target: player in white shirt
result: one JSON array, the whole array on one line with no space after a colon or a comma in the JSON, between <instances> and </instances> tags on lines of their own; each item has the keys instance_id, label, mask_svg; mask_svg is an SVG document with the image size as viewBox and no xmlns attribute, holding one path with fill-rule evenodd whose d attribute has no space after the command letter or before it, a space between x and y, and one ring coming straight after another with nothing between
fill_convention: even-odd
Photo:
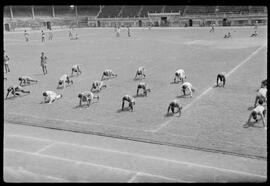
<instances>
[{"instance_id":1,"label":"player in white shirt","mask_svg":"<svg viewBox=\"0 0 270 186\"><path fill-rule=\"evenodd\" d=\"M179 69L175 72L174 83L176 83L176 79L180 79L178 80L181 81L183 84L184 80L185 78L186 80L186 76L185 73L183 69Z\"/></svg>"},{"instance_id":2,"label":"player in white shirt","mask_svg":"<svg viewBox=\"0 0 270 186\"><path fill-rule=\"evenodd\" d=\"M73 80L70 80L69 76L66 74L65 74L61 76L58 83L58 87L56 88L60 88L62 85L65 89L67 83L69 85L72 84L73 84Z\"/></svg>"},{"instance_id":3,"label":"player in white shirt","mask_svg":"<svg viewBox=\"0 0 270 186\"><path fill-rule=\"evenodd\" d=\"M20 84L18 85L23 86L27 84L28 85L32 82L36 82L36 83L39 81L32 79L34 78L32 78L28 76L22 76L18 78L18 79L20 83Z\"/></svg>"},{"instance_id":4,"label":"player in white shirt","mask_svg":"<svg viewBox=\"0 0 270 186\"><path fill-rule=\"evenodd\" d=\"M113 70L107 69L102 73L101 81L102 79L103 81L104 77L110 78L108 79L113 78L117 77L117 74L112 71Z\"/></svg>"},{"instance_id":5,"label":"player in white shirt","mask_svg":"<svg viewBox=\"0 0 270 186\"><path fill-rule=\"evenodd\" d=\"M187 89L191 98L192 97L192 93L196 92L195 91L194 87L190 84L192 83L186 82L184 82L181 87L181 91L182 90L184 95L187 95Z\"/></svg>"},{"instance_id":6,"label":"player in white shirt","mask_svg":"<svg viewBox=\"0 0 270 186\"><path fill-rule=\"evenodd\" d=\"M181 116L181 112L182 108L177 100L176 99L174 100L170 103L168 108L167 111L167 115L169 115L169 111L171 110L173 114L178 113L179 113L179 118ZM175 108L179 109L178 110L178 111L175 112Z\"/></svg>"},{"instance_id":7,"label":"player in white shirt","mask_svg":"<svg viewBox=\"0 0 270 186\"><path fill-rule=\"evenodd\" d=\"M217 75L216 86L218 87L220 82L224 83L223 84L222 86L224 87L225 85L226 79L225 75L226 77L226 73L224 72L222 72Z\"/></svg>"},{"instance_id":8,"label":"player in white shirt","mask_svg":"<svg viewBox=\"0 0 270 186\"><path fill-rule=\"evenodd\" d=\"M258 101L259 105L257 106L252 110L247 123L248 125L252 117L257 123L258 121L257 116L260 115L261 117L264 128L265 130L266 128L264 119L265 117L266 111L265 107L262 106L263 102L264 101L260 100Z\"/></svg>"},{"instance_id":9,"label":"player in white shirt","mask_svg":"<svg viewBox=\"0 0 270 186\"><path fill-rule=\"evenodd\" d=\"M89 107L92 100L95 99L99 100L99 95L96 95L90 91L86 91L81 93L80 94L79 92L78 97L80 101L79 102L79 106L82 106L82 102L87 102L88 107Z\"/></svg>"},{"instance_id":10,"label":"player in white shirt","mask_svg":"<svg viewBox=\"0 0 270 186\"><path fill-rule=\"evenodd\" d=\"M254 106L255 108L258 100L262 100L263 102L267 102L267 88L265 87L261 88L260 88L257 93L255 100Z\"/></svg>"},{"instance_id":11,"label":"player in white shirt","mask_svg":"<svg viewBox=\"0 0 270 186\"><path fill-rule=\"evenodd\" d=\"M133 111L133 107L135 104L135 99L132 97L128 95L125 95L122 99L122 112L124 109L124 105L125 101L127 101L129 105L129 107L131 110L132 111Z\"/></svg>"},{"instance_id":12,"label":"player in white shirt","mask_svg":"<svg viewBox=\"0 0 270 186\"><path fill-rule=\"evenodd\" d=\"M27 93L28 93L29 95L30 91L23 90L23 88L21 86L17 85L13 86L10 86L7 90L6 98L4 99L8 99L7 98L10 93L15 97L15 96L19 96L21 94L18 92Z\"/></svg>"},{"instance_id":13,"label":"player in white shirt","mask_svg":"<svg viewBox=\"0 0 270 186\"><path fill-rule=\"evenodd\" d=\"M142 67L140 67L136 70L136 74L134 79L137 79L137 77L140 77L141 79L142 75L144 79L146 76L144 70L145 72L145 68L141 66Z\"/></svg>"},{"instance_id":14,"label":"player in white shirt","mask_svg":"<svg viewBox=\"0 0 270 186\"><path fill-rule=\"evenodd\" d=\"M72 66L72 71L71 76L73 76L73 73L77 73L77 76L82 73L82 72L78 64Z\"/></svg>"},{"instance_id":15,"label":"player in white shirt","mask_svg":"<svg viewBox=\"0 0 270 186\"><path fill-rule=\"evenodd\" d=\"M57 100L63 97L63 96L62 94L58 94L52 91L45 91L44 93L43 91L44 103L46 103L50 104L56 100Z\"/></svg>"},{"instance_id":16,"label":"player in white shirt","mask_svg":"<svg viewBox=\"0 0 270 186\"><path fill-rule=\"evenodd\" d=\"M106 88L106 84L102 81L94 81L92 84L91 92L95 91L99 92L104 88Z\"/></svg>"},{"instance_id":17,"label":"player in white shirt","mask_svg":"<svg viewBox=\"0 0 270 186\"><path fill-rule=\"evenodd\" d=\"M146 97L147 96L147 92L151 92L151 90L145 82L140 82L137 87L137 95L138 97L139 90L142 89L143 89L143 93Z\"/></svg>"}]
</instances>

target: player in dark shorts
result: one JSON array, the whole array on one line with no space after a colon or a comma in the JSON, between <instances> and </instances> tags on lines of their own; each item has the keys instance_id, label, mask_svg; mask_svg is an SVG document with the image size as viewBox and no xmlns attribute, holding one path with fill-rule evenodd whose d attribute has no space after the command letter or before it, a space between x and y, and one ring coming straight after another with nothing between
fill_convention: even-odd
<instances>
[{"instance_id":1,"label":"player in dark shorts","mask_svg":"<svg viewBox=\"0 0 270 186\"><path fill-rule=\"evenodd\" d=\"M258 118L257 117L258 115L261 116L262 121L263 123L264 129L267 129L265 125L265 121L264 121L266 113L266 109L262 106L263 104L263 100L260 100L258 101L259 105L257 106L252 110L247 123L248 125L252 117L255 121L256 122L258 122Z\"/></svg>"},{"instance_id":2,"label":"player in dark shorts","mask_svg":"<svg viewBox=\"0 0 270 186\"><path fill-rule=\"evenodd\" d=\"M11 86L7 89L6 100L7 98L10 93L15 97L15 96L19 96L21 94L18 92L26 93L30 93L30 91L26 91L22 89L22 87L18 85L19 86Z\"/></svg>"},{"instance_id":3,"label":"player in dark shorts","mask_svg":"<svg viewBox=\"0 0 270 186\"><path fill-rule=\"evenodd\" d=\"M95 99L99 100L99 95L96 95L94 94L90 91L86 91L78 94L78 98L80 99L79 104L80 107L82 104L82 102L87 102L88 107L89 107L92 100Z\"/></svg>"},{"instance_id":4,"label":"player in dark shorts","mask_svg":"<svg viewBox=\"0 0 270 186\"><path fill-rule=\"evenodd\" d=\"M18 79L20 83L20 84L18 85L23 86L27 84L28 85L32 82L38 83L37 82L39 81L32 79L34 78L32 78L28 76L22 76L18 78Z\"/></svg>"},{"instance_id":5,"label":"player in dark shorts","mask_svg":"<svg viewBox=\"0 0 270 186\"><path fill-rule=\"evenodd\" d=\"M47 58L44 54L44 52L42 52L41 55L40 59L41 57L41 64L42 70L44 75L47 74L47 67L46 66L47 62Z\"/></svg>"},{"instance_id":6,"label":"player in dark shorts","mask_svg":"<svg viewBox=\"0 0 270 186\"><path fill-rule=\"evenodd\" d=\"M178 113L179 113L179 118L181 116L181 112L182 108L178 102L177 100L173 100L169 105L168 109L167 110L167 115L169 115L170 110L171 110L173 114ZM177 109L177 110L175 113L175 109Z\"/></svg>"},{"instance_id":7,"label":"player in dark shorts","mask_svg":"<svg viewBox=\"0 0 270 186\"><path fill-rule=\"evenodd\" d=\"M250 37L257 37L257 34L258 36L256 29L253 34L252 33Z\"/></svg>"},{"instance_id":8,"label":"player in dark shorts","mask_svg":"<svg viewBox=\"0 0 270 186\"><path fill-rule=\"evenodd\" d=\"M125 95L122 99L122 112L124 109L124 105L125 101L127 101L129 105L129 107L131 110L132 111L133 111L133 107L135 104L135 99L132 97L128 95Z\"/></svg>"},{"instance_id":9,"label":"player in dark shorts","mask_svg":"<svg viewBox=\"0 0 270 186\"><path fill-rule=\"evenodd\" d=\"M140 66L142 67L140 67L136 70L136 74L134 79L137 79L137 77L142 78L142 75L144 79L146 76L144 72L145 71L144 67Z\"/></svg>"},{"instance_id":10,"label":"player in dark shorts","mask_svg":"<svg viewBox=\"0 0 270 186\"><path fill-rule=\"evenodd\" d=\"M68 86L69 85L73 84L73 80L71 80L69 76L66 74L65 74L61 76L58 82L58 88L62 87L62 85L65 89L67 83Z\"/></svg>"},{"instance_id":11,"label":"player in dark shorts","mask_svg":"<svg viewBox=\"0 0 270 186\"><path fill-rule=\"evenodd\" d=\"M44 34L43 29L41 33L42 38L42 42L45 42L45 32Z\"/></svg>"},{"instance_id":12,"label":"player in dark shorts","mask_svg":"<svg viewBox=\"0 0 270 186\"><path fill-rule=\"evenodd\" d=\"M216 86L218 87L219 86L219 82L223 82L223 88L225 85L226 79L225 75L227 74L224 72L222 72L217 75Z\"/></svg>"},{"instance_id":13,"label":"player in dark shorts","mask_svg":"<svg viewBox=\"0 0 270 186\"><path fill-rule=\"evenodd\" d=\"M108 79L113 78L117 77L117 74L112 71L113 70L107 69L102 73L101 81L102 79L103 81L104 77L110 78Z\"/></svg>"},{"instance_id":14,"label":"player in dark shorts","mask_svg":"<svg viewBox=\"0 0 270 186\"><path fill-rule=\"evenodd\" d=\"M96 92L100 92L102 89L107 87L105 83L102 81L95 81L92 83L91 92L95 91Z\"/></svg>"},{"instance_id":15,"label":"player in dark shorts","mask_svg":"<svg viewBox=\"0 0 270 186\"><path fill-rule=\"evenodd\" d=\"M137 95L138 97L139 90L142 89L143 89L143 93L146 97L147 96L147 92L151 92L151 89L147 87L149 86L144 82L140 82L137 87Z\"/></svg>"},{"instance_id":16,"label":"player in dark shorts","mask_svg":"<svg viewBox=\"0 0 270 186\"><path fill-rule=\"evenodd\" d=\"M72 71L71 76L73 76L73 73L77 73L77 76L82 73L81 69L80 69L79 65L75 64L77 65L72 66Z\"/></svg>"}]
</instances>

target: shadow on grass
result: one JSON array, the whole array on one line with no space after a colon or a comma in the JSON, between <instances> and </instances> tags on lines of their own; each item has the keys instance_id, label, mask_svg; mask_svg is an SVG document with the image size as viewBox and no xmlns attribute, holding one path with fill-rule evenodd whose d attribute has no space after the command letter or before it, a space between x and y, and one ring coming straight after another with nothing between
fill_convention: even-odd
<instances>
[{"instance_id":1,"label":"shadow on grass","mask_svg":"<svg viewBox=\"0 0 270 186\"><path fill-rule=\"evenodd\" d=\"M176 96L176 98L187 98L187 95L179 95L181 96Z\"/></svg>"},{"instance_id":2,"label":"shadow on grass","mask_svg":"<svg viewBox=\"0 0 270 186\"><path fill-rule=\"evenodd\" d=\"M34 76L46 76L42 73L38 73L40 74L31 74Z\"/></svg>"},{"instance_id":3,"label":"shadow on grass","mask_svg":"<svg viewBox=\"0 0 270 186\"><path fill-rule=\"evenodd\" d=\"M18 96L15 96L9 97L6 99L4 100L14 100L18 97L24 97L30 94L31 93L24 93L26 94L22 94Z\"/></svg>"},{"instance_id":4,"label":"shadow on grass","mask_svg":"<svg viewBox=\"0 0 270 186\"><path fill-rule=\"evenodd\" d=\"M124 112L132 112L130 108L128 107L124 107L122 111L122 109L119 109L115 112L119 113Z\"/></svg>"},{"instance_id":5,"label":"shadow on grass","mask_svg":"<svg viewBox=\"0 0 270 186\"><path fill-rule=\"evenodd\" d=\"M82 106L78 105L76 106L74 107L73 108L73 109L84 108L82 109L90 108L92 104L99 103L97 102L91 102L89 106L86 104L87 103L80 105Z\"/></svg>"},{"instance_id":6,"label":"shadow on grass","mask_svg":"<svg viewBox=\"0 0 270 186\"><path fill-rule=\"evenodd\" d=\"M225 88L225 86L223 87L223 85L213 85L212 88L221 88Z\"/></svg>"},{"instance_id":7,"label":"shadow on grass","mask_svg":"<svg viewBox=\"0 0 270 186\"><path fill-rule=\"evenodd\" d=\"M38 83L36 82L32 82L29 84L22 84L21 87L25 87L30 86Z\"/></svg>"},{"instance_id":8,"label":"shadow on grass","mask_svg":"<svg viewBox=\"0 0 270 186\"><path fill-rule=\"evenodd\" d=\"M137 95L133 95L134 98L138 98L147 97L147 96L143 94L139 94Z\"/></svg>"},{"instance_id":9,"label":"shadow on grass","mask_svg":"<svg viewBox=\"0 0 270 186\"><path fill-rule=\"evenodd\" d=\"M263 128L263 125L258 126L260 125L256 125L254 124L259 124L259 123L261 119L258 119L257 123L256 121L254 121L250 122L243 125L243 128L255 127L256 128Z\"/></svg>"},{"instance_id":10,"label":"shadow on grass","mask_svg":"<svg viewBox=\"0 0 270 186\"><path fill-rule=\"evenodd\" d=\"M179 112L174 113L170 112L171 113L167 113L163 116L166 117L174 117L175 116L176 117L180 117L182 115L179 116ZM177 115L176 116L176 114L177 114Z\"/></svg>"}]
</instances>

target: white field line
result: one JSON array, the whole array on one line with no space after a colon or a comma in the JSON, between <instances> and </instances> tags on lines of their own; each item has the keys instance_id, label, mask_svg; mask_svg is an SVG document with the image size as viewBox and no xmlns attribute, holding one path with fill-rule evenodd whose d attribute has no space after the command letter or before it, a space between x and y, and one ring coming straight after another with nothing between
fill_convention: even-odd
<instances>
[{"instance_id":1,"label":"white field line","mask_svg":"<svg viewBox=\"0 0 270 186\"><path fill-rule=\"evenodd\" d=\"M266 47L266 44L263 45L258 48L250 55L245 59L239 63L239 64L226 74L226 77L228 77L240 67L247 62L261 50L265 47ZM188 104L184 107L183 107L182 111L186 110L187 109L196 102L203 96L207 94L209 91L213 89L213 85L212 85L209 87L203 92ZM150 131L154 132L157 132L168 125L172 120L173 122L173 118L170 119L159 125L156 129Z\"/></svg>"},{"instance_id":2,"label":"white field line","mask_svg":"<svg viewBox=\"0 0 270 186\"><path fill-rule=\"evenodd\" d=\"M18 153L23 153L29 155L37 156L43 158L54 159L62 161L65 161L77 164L88 165L92 166L106 168L104 169L114 170L127 173L128 174L136 174L137 172L120 168L114 167L98 164L82 161L74 160L65 158L61 158L56 156L47 155L43 154L39 154L23 151L13 149L5 148L4 147L4 151L6 151ZM148 173L143 173L143 174L155 177L160 178L171 180L174 178L172 178L166 177L152 174ZM179 182L183 182L184 181L176 180Z\"/></svg>"},{"instance_id":3,"label":"white field line","mask_svg":"<svg viewBox=\"0 0 270 186\"><path fill-rule=\"evenodd\" d=\"M73 143L69 143L53 140L48 140L48 139L32 137L20 135L9 135L6 137L16 137L30 139L42 141L51 141L55 143L56 144L60 144L73 146L81 148L91 149L94 150L107 152L112 153L116 153L124 155L132 156L140 158L148 159L153 160L163 161L173 163L184 165L192 166L200 168L211 169L218 170L216 171L228 172L243 175L249 176L256 177L266 178L266 176L259 175L245 172L221 168L204 165L200 164L192 163L184 161L179 161L165 158L155 157L156 156L143 155L134 153L126 152L104 148L96 147L85 145L81 145Z\"/></svg>"},{"instance_id":4,"label":"white field line","mask_svg":"<svg viewBox=\"0 0 270 186\"><path fill-rule=\"evenodd\" d=\"M137 172L134 176L130 177L132 178L127 181L128 183L132 183L137 177L139 174L139 172Z\"/></svg>"},{"instance_id":5,"label":"white field line","mask_svg":"<svg viewBox=\"0 0 270 186\"><path fill-rule=\"evenodd\" d=\"M52 143L48 145L47 145L36 152L35 153L37 154L42 152L43 151L44 151L53 146L57 143L54 142Z\"/></svg>"}]
</instances>

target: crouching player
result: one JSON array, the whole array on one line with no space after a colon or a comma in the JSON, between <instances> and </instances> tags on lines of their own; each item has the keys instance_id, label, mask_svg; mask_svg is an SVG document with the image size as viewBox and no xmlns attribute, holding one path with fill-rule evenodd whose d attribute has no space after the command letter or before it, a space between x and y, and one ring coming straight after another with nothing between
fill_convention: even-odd
<instances>
[{"instance_id":1,"label":"crouching player","mask_svg":"<svg viewBox=\"0 0 270 186\"><path fill-rule=\"evenodd\" d=\"M229 31L228 34L225 34L224 38L231 38L231 33Z\"/></svg>"},{"instance_id":2,"label":"crouching player","mask_svg":"<svg viewBox=\"0 0 270 186\"><path fill-rule=\"evenodd\" d=\"M63 97L63 96L62 94L58 94L52 91L45 91L44 93L43 91L44 103L46 103L50 104L56 100L57 100Z\"/></svg>"},{"instance_id":3,"label":"crouching player","mask_svg":"<svg viewBox=\"0 0 270 186\"><path fill-rule=\"evenodd\" d=\"M19 96L20 95L19 92L26 93L30 93L30 91L27 91L23 90L21 86L11 86L7 89L6 100L7 98L10 93L15 97L15 96Z\"/></svg>"},{"instance_id":4,"label":"crouching player","mask_svg":"<svg viewBox=\"0 0 270 186\"><path fill-rule=\"evenodd\" d=\"M102 73L101 81L102 79L103 81L104 77L107 77L108 79L112 78L117 77L117 74L112 71L113 70L107 69Z\"/></svg>"},{"instance_id":5,"label":"crouching player","mask_svg":"<svg viewBox=\"0 0 270 186\"><path fill-rule=\"evenodd\" d=\"M18 79L20 83L20 84L18 85L23 86L27 84L28 85L32 82L36 82L36 83L39 81L32 79L34 78L32 78L28 76L22 76L18 78Z\"/></svg>"},{"instance_id":6,"label":"crouching player","mask_svg":"<svg viewBox=\"0 0 270 186\"><path fill-rule=\"evenodd\" d=\"M180 90L182 90L184 95L186 96L187 94L187 89L191 98L192 97L192 93L196 92L195 91L195 90L192 85L188 82L186 82L182 84L182 89Z\"/></svg>"},{"instance_id":7,"label":"crouching player","mask_svg":"<svg viewBox=\"0 0 270 186\"><path fill-rule=\"evenodd\" d=\"M82 104L82 102L87 102L88 107L89 107L92 100L95 99L99 100L99 95L96 95L94 94L90 91L86 91L81 93L80 94L79 92L78 97L80 101L79 102L79 106L83 105Z\"/></svg>"},{"instance_id":8,"label":"crouching player","mask_svg":"<svg viewBox=\"0 0 270 186\"><path fill-rule=\"evenodd\" d=\"M140 82L137 87L137 95L138 97L139 90L142 89L143 89L143 93L146 97L147 96L147 92L151 92L151 90L145 82Z\"/></svg>"},{"instance_id":9,"label":"crouching player","mask_svg":"<svg viewBox=\"0 0 270 186\"><path fill-rule=\"evenodd\" d=\"M59 88L63 86L65 89L66 85L67 82L68 85L73 84L73 80L70 80L69 76L66 74L65 74L61 76L60 79L58 83L58 87L56 88Z\"/></svg>"},{"instance_id":10,"label":"crouching player","mask_svg":"<svg viewBox=\"0 0 270 186\"><path fill-rule=\"evenodd\" d=\"M176 79L180 79L178 80L181 81L183 84L184 80L185 78L186 80L186 76L185 73L183 69L180 69L175 72L174 83L176 83Z\"/></svg>"},{"instance_id":11,"label":"crouching player","mask_svg":"<svg viewBox=\"0 0 270 186\"><path fill-rule=\"evenodd\" d=\"M225 75L227 74L224 72L222 72L217 75L216 86L218 87L219 86L219 82L222 82L223 84L223 88L225 85L226 79Z\"/></svg>"},{"instance_id":12,"label":"crouching player","mask_svg":"<svg viewBox=\"0 0 270 186\"><path fill-rule=\"evenodd\" d=\"M267 102L267 89L268 88L264 87L259 89L255 99L254 107L256 107L257 102L258 100L262 100L264 102L262 103Z\"/></svg>"},{"instance_id":13,"label":"crouching player","mask_svg":"<svg viewBox=\"0 0 270 186\"><path fill-rule=\"evenodd\" d=\"M257 37L257 35L258 35L256 31L252 34L251 35L250 37Z\"/></svg>"},{"instance_id":14,"label":"crouching player","mask_svg":"<svg viewBox=\"0 0 270 186\"><path fill-rule=\"evenodd\" d=\"M262 81L261 84L261 88L262 88L266 87L267 89L267 79L266 79Z\"/></svg>"},{"instance_id":15,"label":"crouching player","mask_svg":"<svg viewBox=\"0 0 270 186\"><path fill-rule=\"evenodd\" d=\"M177 100L173 100L169 105L168 109L167 110L167 115L169 115L169 111L171 110L173 114L178 113L179 113L179 118L181 116L181 112L182 108L178 102ZM178 110L178 111L175 112L175 108L179 109Z\"/></svg>"},{"instance_id":16,"label":"crouching player","mask_svg":"<svg viewBox=\"0 0 270 186\"><path fill-rule=\"evenodd\" d=\"M128 95L125 95L122 99L122 112L124 109L124 105L125 101L127 101L129 105L129 107L131 110L132 111L133 111L133 107L135 104L135 99L132 97Z\"/></svg>"},{"instance_id":17,"label":"crouching player","mask_svg":"<svg viewBox=\"0 0 270 186\"><path fill-rule=\"evenodd\" d=\"M77 65L72 66L72 71L71 76L73 76L73 73L77 73L77 76L83 72L81 71L79 65L75 64Z\"/></svg>"},{"instance_id":18,"label":"crouching player","mask_svg":"<svg viewBox=\"0 0 270 186\"><path fill-rule=\"evenodd\" d=\"M262 122L265 130L266 129L267 129L265 125L265 121L264 120L266 112L266 109L262 106L263 102L264 101L260 100L258 101L259 105L257 106L252 110L247 123L248 125L251 119L251 116L257 123L258 121L257 117L258 115L261 116Z\"/></svg>"},{"instance_id":19,"label":"crouching player","mask_svg":"<svg viewBox=\"0 0 270 186\"><path fill-rule=\"evenodd\" d=\"M94 81L92 84L91 92L95 91L99 92L102 90L100 89L106 88L106 84L102 81Z\"/></svg>"},{"instance_id":20,"label":"crouching player","mask_svg":"<svg viewBox=\"0 0 270 186\"><path fill-rule=\"evenodd\" d=\"M135 78L133 79L137 79L137 77L138 75L141 79L142 75L144 79L146 76L144 72L145 71L144 66L143 68L142 66L138 68L136 72Z\"/></svg>"}]
</instances>

